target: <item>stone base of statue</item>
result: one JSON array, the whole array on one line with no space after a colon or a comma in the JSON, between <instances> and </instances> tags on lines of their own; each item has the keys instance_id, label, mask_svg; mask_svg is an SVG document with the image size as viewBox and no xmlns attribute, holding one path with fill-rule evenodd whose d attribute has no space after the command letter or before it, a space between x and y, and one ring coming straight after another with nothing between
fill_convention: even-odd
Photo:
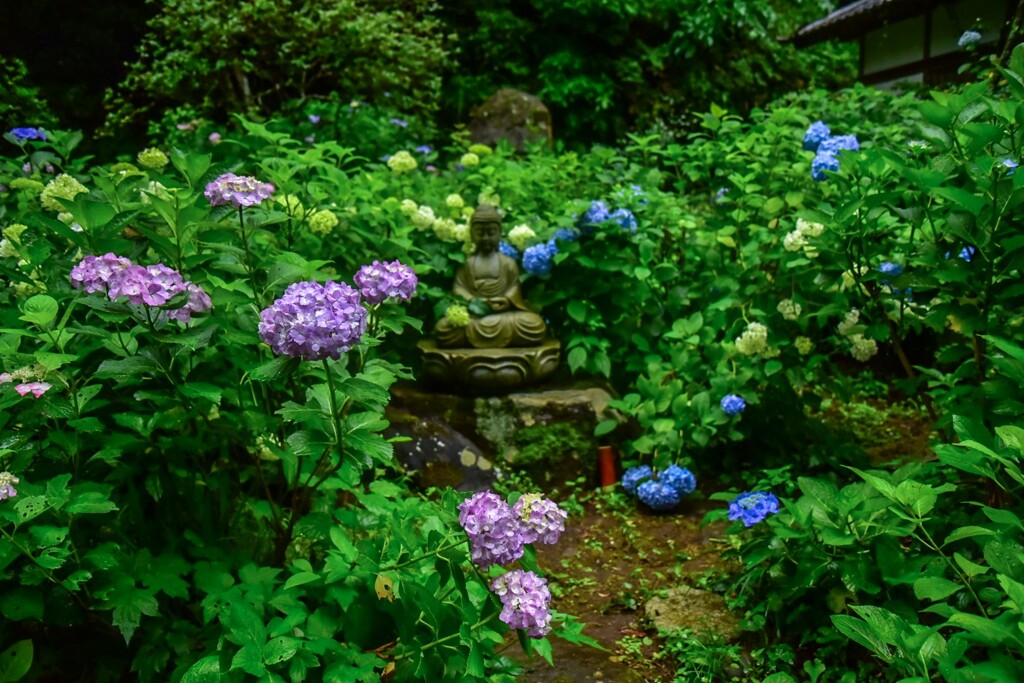
<instances>
[{"instance_id":1,"label":"stone base of statue","mask_svg":"<svg viewBox=\"0 0 1024 683\"><path fill-rule=\"evenodd\" d=\"M417 344L423 355L422 378L432 382L457 387L479 395L500 394L533 384L545 378L557 369L560 361L560 341L546 338L540 345L528 347L488 348L442 348L432 339L423 339Z\"/></svg>"}]
</instances>

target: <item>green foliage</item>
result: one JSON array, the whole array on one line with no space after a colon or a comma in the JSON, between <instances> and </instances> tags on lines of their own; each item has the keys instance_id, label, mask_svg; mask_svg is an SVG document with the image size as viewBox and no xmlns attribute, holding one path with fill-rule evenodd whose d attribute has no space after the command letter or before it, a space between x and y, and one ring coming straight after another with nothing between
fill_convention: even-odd
<instances>
[{"instance_id":1,"label":"green foliage","mask_svg":"<svg viewBox=\"0 0 1024 683\"><path fill-rule=\"evenodd\" d=\"M554 112L556 136L572 143L619 140L626 132L654 127L689 128L691 113L717 103L742 112L765 103L781 90L848 83L854 77L854 52L851 46L822 45L800 50L777 40L802 25L829 12L832 3L810 0L784 5L763 0L728 3L588 0L567 3L542 0L521 3L505 1L481 4L447 3L442 13L450 27L459 34L458 69L446 84L447 100L457 120L499 87L514 86L537 94Z\"/></svg>"},{"instance_id":2,"label":"green foliage","mask_svg":"<svg viewBox=\"0 0 1024 683\"><path fill-rule=\"evenodd\" d=\"M7 131L14 127L35 127L52 125L54 121L46 102L40 94L39 88L34 86L29 78L28 72L24 63L15 57L0 56L0 130Z\"/></svg>"},{"instance_id":3,"label":"green foliage","mask_svg":"<svg viewBox=\"0 0 1024 683\"><path fill-rule=\"evenodd\" d=\"M437 108L441 72L447 61L440 24L432 17L430 3L375 0L341 3L324 0L264 1L234 5L213 0L166 0L148 25L149 30L124 81L107 95L107 130L111 132L149 117L164 117L166 111L186 105L197 115L224 122L233 114L264 117L337 92L347 102L354 99L387 100L400 111L428 114ZM170 124L189 121L177 111Z\"/></svg>"}]
</instances>

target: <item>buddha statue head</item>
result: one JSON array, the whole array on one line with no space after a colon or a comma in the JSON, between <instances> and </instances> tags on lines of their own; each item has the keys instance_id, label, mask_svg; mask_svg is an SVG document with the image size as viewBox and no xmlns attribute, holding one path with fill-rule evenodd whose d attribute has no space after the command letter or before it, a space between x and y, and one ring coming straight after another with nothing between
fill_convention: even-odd
<instances>
[{"instance_id":1,"label":"buddha statue head","mask_svg":"<svg viewBox=\"0 0 1024 683\"><path fill-rule=\"evenodd\" d=\"M488 204L481 204L476 209L470 221L470 240L475 244L477 254L487 255L498 250L502 235L501 217L496 208Z\"/></svg>"}]
</instances>

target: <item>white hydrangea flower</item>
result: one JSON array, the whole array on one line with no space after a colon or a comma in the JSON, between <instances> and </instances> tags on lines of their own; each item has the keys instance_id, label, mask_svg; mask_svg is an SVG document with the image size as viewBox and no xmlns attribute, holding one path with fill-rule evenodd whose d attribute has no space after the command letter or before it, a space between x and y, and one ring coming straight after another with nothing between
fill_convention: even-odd
<instances>
[{"instance_id":1,"label":"white hydrangea flower","mask_svg":"<svg viewBox=\"0 0 1024 683\"><path fill-rule=\"evenodd\" d=\"M846 313L843 321L838 325L837 330L840 335L844 336L848 336L851 329L859 323L859 311L857 308L853 308Z\"/></svg>"},{"instance_id":2,"label":"white hydrangea flower","mask_svg":"<svg viewBox=\"0 0 1024 683\"><path fill-rule=\"evenodd\" d=\"M410 215L410 219L417 229L424 230L431 227L437 219L432 208L425 205L419 207L415 212Z\"/></svg>"},{"instance_id":3,"label":"white hydrangea flower","mask_svg":"<svg viewBox=\"0 0 1024 683\"><path fill-rule=\"evenodd\" d=\"M792 252L797 252L802 250L805 246L807 244L805 236L798 230L794 230L786 235L783 241L783 245L786 250Z\"/></svg>"},{"instance_id":4,"label":"white hydrangea flower","mask_svg":"<svg viewBox=\"0 0 1024 683\"><path fill-rule=\"evenodd\" d=\"M14 245L6 238L0 239L0 258L11 258L18 257L18 253Z\"/></svg>"},{"instance_id":5,"label":"white hydrangea flower","mask_svg":"<svg viewBox=\"0 0 1024 683\"><path fill-rule=\"evenodd\" d=\"M445 201L446 205L449 207L458 209L464 207L465 203L463 198L458 194L453 193L448 196Z\"/></svg>"},{"instance_id":6,"label":"white hydrangea flower","mask_svg":"<svg viewBox=\"0 0 1024 683\"><path fill-rule=\"evenodd\" d=\"M801 355L807 355L814 349L814 345L811 339L805 336L799 336L794 340L794 345Z\"/></svg>"},{"instance_id":7,"label":"white hydrangea flower","mask_svg":"<svg viewBox=\"0 0 1024 683\"><path fill-rule=\"evenodd\" d=\"M735 345L738 352L744 355L754 355L763 351L767 346L767 341L768 329L764 324L753 322L748 324L744 331L735 341Z\"/></svg>"},{"instance_id":8,"label":"white hydrangea flower","mask_svg":"<svg viewBox=\"0 0 1024 683\"><path fill-rule=\"evenodd\" d=\"M818 237L823 233L825 228L823 224L809 221L802 218L797 218L796 229L803 235L807 237Z\"/></svg>"},{"instance_id":9,"label":"white hydrangea flower","mask_svg":"<svg viewBox=\"0 0 1024 683\"><path fill-rule=\"evenodd\" d=\"M528 226L524 224L513 227L508 235L508 242L521 251L525 250L528 242L536 237L536 233Z\"/></svg>"},{"instance_id":10,"label":"white hydrangea flower","mask_svg":"<svg viewBox=\"0 0 1024 683\"><path fill-rule=\"evenodd\" d=\"M457 227L455 221L449 218L436 219L431 225L431 228L439 239L443 241L451 241L456 239L455 233Z\"/></svg>"},{"instance_id":11,"label":"white hydrangea flower","mask_svg":"<svg viewBox=\"0 0 1024 683\"><path fill-rule=\"evenodd\" d=\"M399 210L403 213L409 216L416 213L419 208L415 201L407 198L400 203Z\"/></svg>"},{"instance_id":12,"label":"white hydrangea flower","mask_svg":"<svg viewBox=\"0 0 1024 683\"><path fill-rule=\"evenodd\" d=\"M784 319L794 321L799 318L802 308L800 304L790 299L783 299L777 306L777 311L783 315Z\"/></svg>"},{"instance_id":13,"label":"white hydrangea flower","mask_svg":"<svg viewBox=\"0 0 1024 683\"><path fill-rule=\"evenodd\" d=\"M878 353L878 346L875 340L866 338L861 334L854 334L849 337L851 344L851 354L853 358L861 362L865 362Z\"/></svg>"}]
</instances>

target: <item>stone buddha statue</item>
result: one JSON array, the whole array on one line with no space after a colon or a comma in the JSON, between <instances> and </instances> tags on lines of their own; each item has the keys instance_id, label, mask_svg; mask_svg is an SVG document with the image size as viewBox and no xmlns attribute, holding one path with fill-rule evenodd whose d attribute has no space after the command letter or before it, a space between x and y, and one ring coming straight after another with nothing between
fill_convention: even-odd
<instances>
[{"instance_id":1,"label":"stone buddha statue","mask_svg":"<svg viewBox=\"0 0 1024 683\"><path fill-rule=\"evenodd\" d=\"M466 325L455 325L446 317L441 319L435 329L435 339L423 339L419 344L423 357L423 375L435 382L460 386L474 393L501 393L535 382L547 376L559 366L560 343L546 336L547 328L542 318L526 306L519 287L519 269L516 262L498 249L502 235L501 218L494 206L484 204L477 207L470 222L470 236L477 249L456 272L453 294L467 303L480 302L487 311L484 315L471 316Z\"/></svg>"},{"instance_id":2,"label":"stone buddha statue","mask_svg":"<svg viewBox=\"0 0 1024 683\"><path fill-rule=\"evenodd\" d=\"M471 318L468 325L460 327L452 325L447 318L442 318L436 329L438 345L445 348L465 347L488 348L526 347L539 345L544 339L547 327L541 317L527 308L520 292L518 267L515 261L498 250L502 232L500 216L494 207L486 204L477 208L470 222L470 235L476 250L458 270L453 289L455 295L469 302L475 299L482 300L491 313Z\"/></svg>"}]
</instances>

